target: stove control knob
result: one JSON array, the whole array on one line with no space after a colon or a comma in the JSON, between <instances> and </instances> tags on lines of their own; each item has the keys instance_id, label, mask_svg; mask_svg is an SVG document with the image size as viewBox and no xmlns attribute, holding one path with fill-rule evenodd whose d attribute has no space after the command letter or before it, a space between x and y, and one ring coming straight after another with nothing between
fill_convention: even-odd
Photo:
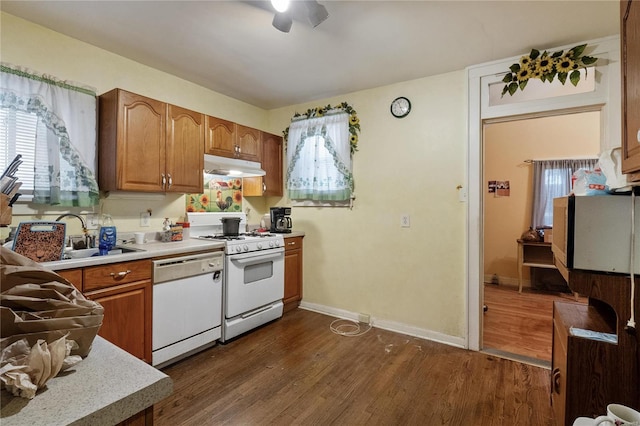
<instances>
[{"instance_id":1,"label":"stove control knob","mask_svg":"<svg viewBox=\"0 0 640 426\"><path fill-rule=\"evenodd\" d=\"M243 245L243 249L246 253L249 249L248 245L244 244L246 245Z\"/></svg>"},{"instance_id":2,"label":"stove control knob","mask_svg":"<svg viewBox=\"0 0 640 426\"><path fill-rule=\"evenodd\" d=\"M261 243L257 243L257 247L260 251L263 247Z\"/></svg>"},{"instance_id":3,"label":"stove control knob","mask_svg":"<svg viewBox=\"0 0 640 426\"><path fill-rule=\"evenodd\" d=\"M272 241L269 242L269 247L273 248L274 246L274 242Z\"/></svg>"},{"instance_id":4,"label":"stove control knob","mask_svg":"<svg viewBox=\"0 0 640 426\"><path fill-rule=\"evenodd\" d=\"M276 247L279 247L280 245L280 241L278 240L276 240L274 244L275 244Z\"/></svg>"},{"instance_id":5,"label":"stove control knob","mask_svg":"<svg viewBox=\"0 0 640 426\"><path fill-rule=\"evenodd\" d=\"M238 252L238 253L242 251L240 250L242 250L240 246L236 246L236 252Z\"/></svg>"}]
</instances>

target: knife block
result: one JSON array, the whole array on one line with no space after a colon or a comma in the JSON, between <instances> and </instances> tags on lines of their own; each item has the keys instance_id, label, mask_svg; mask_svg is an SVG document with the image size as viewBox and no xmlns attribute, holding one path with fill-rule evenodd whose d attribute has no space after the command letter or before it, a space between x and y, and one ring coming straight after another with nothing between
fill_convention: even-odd
<instances>
[{"instance_id":1,"label":"knife block","mask_svg":"<svg viewBox=\"0 0 640 426\"><path fill-rule=\"evenodd\" d=\"M10 199L6 194L0 193L0 226L7 226L11 224L12 220L12 208L8 206Z\"/></svg>"}]
</instances>

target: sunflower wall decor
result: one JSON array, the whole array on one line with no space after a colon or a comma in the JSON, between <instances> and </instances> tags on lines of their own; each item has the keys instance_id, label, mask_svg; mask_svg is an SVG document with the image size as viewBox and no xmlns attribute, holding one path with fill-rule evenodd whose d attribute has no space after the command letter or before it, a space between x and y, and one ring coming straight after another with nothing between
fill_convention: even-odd
<instances>
[{"instance_id":1,"label":"sunflower wall decor","mask_svg":"<svg viewBox=\"0 0 640 426\"><path fill-rule=\"evenodd\" d=\"M564 51L562 50L552 53L545 51L541 53L535 49L531 50L530 54L521 57L520 62L510 66L510 70L501 81L505 83L502 92L502 97L508 92L511 96L519 89L523 91L529 80L533 78L539 79L543 82L552 82L556 76L560 82L564 85L567 79L576 87L580 79L580 69L587 70L587 66L595 64L598 59L594 57L583 55L585 49L587 45L583 44Z\"/></svg>"},{"instance_id":2,"label":"sunflower wall decor","mask_svg":"<svg viewBox=\"0 0 640 426\"><path fill-rule=\"evenodd\" d=\"M201 194L186 194L186 212L242 212L242 204L243 198L241 178L230 178L226 176L213 175L204 173L204 192Z\"/></svg>"},{"instance_id":3,"label":"sunflower wall decor","mask_svg":"<svg viewBox=\"0 0 640 426\"><path fill-rule=\"evenodd\" d=\"M349 116L350 150L352 154L357 151L358 137L358 133L360 130L359 118L357 116L355 109L346 102L342 102L341 104L334 106L328 105L324 107L318 107L309 109L304 113L300 113L296 112L293 116L294 119L300 117L312 118L324 116L328 111L343 109ZM287 127L283 132L285 144L285 150L288 137L289 127Z\"/></svg>"}]
</instances>

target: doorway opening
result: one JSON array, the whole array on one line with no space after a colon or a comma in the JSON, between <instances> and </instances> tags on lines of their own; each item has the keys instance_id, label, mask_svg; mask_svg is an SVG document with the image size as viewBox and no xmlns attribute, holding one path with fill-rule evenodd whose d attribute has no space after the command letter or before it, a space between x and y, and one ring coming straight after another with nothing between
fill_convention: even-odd
<instances>
[{"instance_id":1,"label":"doorway opening","mask_svg":"<svg viewBox=\"0 0 640 426\"><path fill-rule=\"evenodd\" d=\"M499 120L486 120L483 124L483 204L483 261L483 303L487 308L483 315L482 350L520 359L537 365L550 366L551 358L553 301L566 299L575 300L562 277L552 264L535 267L519 265L518 255L521 245L517 240L531 227L534 192L532 160L597 158L600 151L600 107L590 111L558 111L541 116L527 117L505 117ZM532 248L552 259L550 243ZM552 238L552 232L548 232L547 239Z\"/></svg>"}]
</instances>

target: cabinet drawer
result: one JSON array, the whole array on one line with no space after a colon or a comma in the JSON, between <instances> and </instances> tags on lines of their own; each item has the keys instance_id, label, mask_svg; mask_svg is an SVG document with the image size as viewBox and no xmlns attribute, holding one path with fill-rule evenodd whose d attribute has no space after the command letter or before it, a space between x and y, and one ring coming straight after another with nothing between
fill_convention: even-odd
<instances>
[{"instance_id":1,"label":"cabinet drawer","mask_svg":"<svg viewBox=\"0 0 640 426\"><path fill-rule=\"evenodd\" d=\"M302 248L302 243L303 237L290 237L284 239L285 250L287 251L295 249L299 249Z\"/></svg>"},{"instance_id":2,"label":"cabinet drawer","mask_svg":"<svg viewBox=\"0 0 640 426\"><path fill-rule=\"evenodd\" d=\"M83 291L88 291L101 288L109 287L115 285L119 285L136 281L147 280L151 278L151 260L140 260L138 261L124 262L85 268L83 274Z\"/></svg>"}]
</instances>

